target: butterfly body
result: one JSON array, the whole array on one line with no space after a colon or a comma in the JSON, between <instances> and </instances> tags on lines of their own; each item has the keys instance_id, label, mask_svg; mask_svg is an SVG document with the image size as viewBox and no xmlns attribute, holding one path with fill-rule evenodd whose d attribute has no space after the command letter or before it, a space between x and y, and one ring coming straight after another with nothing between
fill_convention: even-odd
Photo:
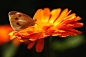
<instances>
[{"instance_id":1,"label":"butterfly body","mask_svg":"<svg viewBox=\"0 0 86 57\"><path fill-rule=\"evenodd\" d=\"M9 17L10 23L12 27L15 31L18 31L25 28L25 27L34 25L36 20L34 20L29 16L23 13L15 11L11 11L10 13L9 11Z\"/></svg>"}]
</instances>

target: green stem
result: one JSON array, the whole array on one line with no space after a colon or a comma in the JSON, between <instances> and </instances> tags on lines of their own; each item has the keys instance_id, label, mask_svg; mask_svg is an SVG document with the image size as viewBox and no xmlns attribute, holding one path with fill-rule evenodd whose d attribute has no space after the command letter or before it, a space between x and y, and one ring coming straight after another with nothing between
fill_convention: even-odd
<instances>
[{"instance_id":1,"label":"green stem","mask_svg":"<svg viewBox=\"0 0 86 57\"><path fill-rule=\"evenodd\" d=\"M50 37L46 37L45 40L45 53L46 57L50 57Z\"/></svg>"},{"instance_id":2,"label":"green stem","mask_svg":"<svg viewBox=\"0 0 86 57\"><path fill-rule=\"evenodd\" d=\"M1 51L1 45L0 47L0 57L2 57L2 51L1 53L2 49Z\"/></svg>"}]
</instances>

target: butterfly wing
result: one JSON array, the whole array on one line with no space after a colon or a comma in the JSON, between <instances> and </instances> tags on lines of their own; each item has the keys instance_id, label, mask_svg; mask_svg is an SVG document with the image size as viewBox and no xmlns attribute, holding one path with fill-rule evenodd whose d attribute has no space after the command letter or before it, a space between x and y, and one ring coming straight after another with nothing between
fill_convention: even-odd
<instances>
[{"instance_id":1,"label":"butterfly wing","mask_svg":"<svg viewBox=\"0 0 86 57\"><path fill-rule=\"evenodd\" d=\"M12 27L15 31L18 31L28 26L34 25L34 20L29 16L23 13L15 11L11 11L10 13L9 11L9 17L10 23Z\"/></svg>"}]
</instances>

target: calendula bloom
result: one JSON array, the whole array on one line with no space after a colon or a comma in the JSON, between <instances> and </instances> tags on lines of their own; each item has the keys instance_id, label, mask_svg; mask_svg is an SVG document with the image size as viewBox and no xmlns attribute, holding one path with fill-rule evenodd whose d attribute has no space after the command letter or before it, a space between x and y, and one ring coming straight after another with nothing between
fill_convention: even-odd
<instances>
[{"instance_id":1,"label":"calendula bloom","mask_svg":"<svg viewBox=\"0 0 86 57\"><path fill-rule=\"evenodd\" d=\"M10 39L9 33L13 31L13 30L10 25L0 25L0 44L5 43L11 40Z\"/></svg>"},{"instance_id":2,"label":"calendula bloom","mask_svg":"<svg viewBox=\"0 0 86 57\"><path fill-rule=\"evenodd\" d=\"M70 14L71 10L69 11L68 12L68 8L64 9L61 13L61 8L53 9L51 12L49 8L45 8L43 9L38 9L33 17L34 20L37 19L35 23L35 25L31 26L28 27L22 30L18 31L14 31L8 34L12 37L10 38L13 39L17 38L21 41L19 42L25 42L29 40L30 41L27 48L30 49L31 49L34 44L36 43L36 52L41 52L44 46L44 38L51 35L54 36L64 37L69 36L76 36L77 34L81 34L81 32L73 28L84 26L83 25L83 23L77 22L75 22L81 19L81 18L74 13Z\"/></svg>"}]
</instances>

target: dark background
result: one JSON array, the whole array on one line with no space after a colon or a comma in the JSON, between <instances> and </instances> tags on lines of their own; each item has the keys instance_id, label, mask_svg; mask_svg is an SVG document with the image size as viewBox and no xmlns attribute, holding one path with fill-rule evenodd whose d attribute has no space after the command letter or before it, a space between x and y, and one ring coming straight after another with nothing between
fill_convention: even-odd
<instances>
[{"instance_id":1,"label":"dark background","mask_svg":"<svg viewBox=\"0 0 86 57\"><path fill-rule=\"evenodd\" d=\"M84 33L82 33L84 37L85 43L82 44L75 48L69 49L66 50L62 52L58 51L54 51L56 57L86 57L86 40L85 36L86 38L86 33L84 32L86 32L85 28L86 30L85 24L86 20L86 4L85 0L0 0L0 25L9 24L11 23L9 23L8 12L11 11L19 11L24 13L32 17L33 17L34 14L33 9L35 11L40 8L44 8L47 7L51 9L51 10L55 8L61 8L62 10L66 8L69 8L67 9L72 10L72 14L73 12L77 14L76 15L81 17L83 19L79 22L83 22L84 24L84 26L81 28L78 29L83 32ZM37 53L33 50L35 50L35 46L30 50L27 49L26 46L24 46L21 44L18 48L16 52L12 57L45 57L45 52L43 49L43 52L39 53ZM57 38L61 41L65 40L64 39L64 38L59 39L61 38L59 37ZM0 51L1 55L1 57L2 57L2 52L4 51ZM53 53L52 51L51 53Z\"/></svg>"}]
</instances>

